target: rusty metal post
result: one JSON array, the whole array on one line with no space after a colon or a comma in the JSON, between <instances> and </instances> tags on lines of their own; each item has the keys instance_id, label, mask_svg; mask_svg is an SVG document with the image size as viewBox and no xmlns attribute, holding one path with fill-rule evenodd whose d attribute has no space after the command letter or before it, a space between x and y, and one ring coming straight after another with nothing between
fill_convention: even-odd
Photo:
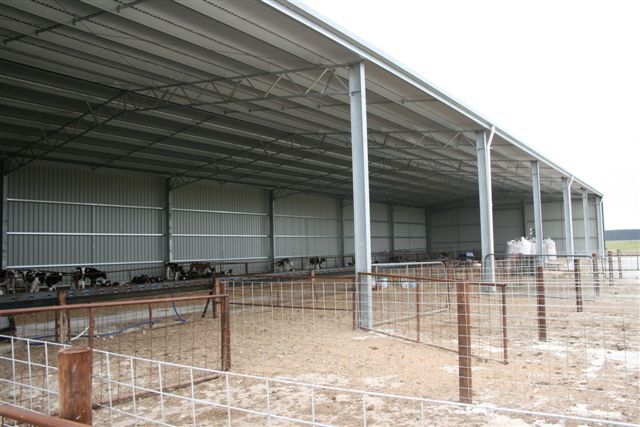
<instances>
[{"instance_id":1,"label":"rusty metal post","mask_svg":"<svg viewBox=\"0 0 640 427\"><path fill-rule=\"evenodd\" d=\"M416 338L417 342L420 342L421 332L421 281L416 281L416 332L417 336Z\"/></svg>"},{"instance_id":2,"label":"rusty metal post","mask_svg":"<svg viewBox=\"0 0 640 427\"><path fill-rule=\"evenodd\" d=\"M619 278L621 279L623 278L622 259L621 250L619 249L617 249L617 256L618 266Z\"/></svg>"},{"instance_id":3,"label":"rusty metal post","mask_svg":"<svg viewBox=\"0 0 640 427\"><path fill-rule=\"evenodd\" d=\"M148 304L149 323L149 329L152 329L153 327L153 314L152 305L150 304Z\"/></svg>"},{"instance_id":4,"label":"rusty metal post","mask_svg":"<svg viewBox=\"0 0 640 427\"><path fill-rule=\"evenodd\" d=\"M230 311L229 296L225 295L221 297L221 364L221 370L228 371L231 369L231 341L230 318ZM211 301L214 306L216 301Z\"/></svg>"},{"instance_id":5,"label":"rusty metal post","mask_svg":"<svg viewBox=\"0 0 640 427\"><path fill-rule=\"evenodd\" d=\"M583 304L581 287L580 278L580 261L576 258L574 261L574 280L576 296L576 302L577 312L583 312Z\"/></svg>"},{"instance_id":6,"label":"rusty metal post","mask_svg":"<svg viewBox=\"0 0 640 427\"><path fill-rule=\"evenodd\" d=\"M507 316L506 293L506 287L501 285L501 314L502 318L503 346L503 361L505 364L508 363L508 346L507 323Z\"/></svg>"},{"instance_id":7,"label":"rusty metal post","mask_svg":"<svg viewBox=\"0 0 640 427\"><path fill-rule=\"evenodd\" d=\"M89 308L88 311L89 324L88 331L88 347L93 348L94 341L95 319L94 310L91 308Z\"/></svg>"},{"instance_id":8,"label":"rusty metal post","mask_svg":"<svg viewBox=\"0 0 640 427\"><path fill-rule=\"evenodd\" d=\"M609 279L610 285L614 284L613 283L613 253L612 251L608 251L607 254L608 259Z\"/></svg>"},{"instance_id":9,"label":"rusty metal post","mask_svg":"<svg viewBox=\"0 0 640 427\"><path fill-rule=\"evenodd\" d=\"M598 262L597 254L596 253L592 253L592 267L593 271L594 291L596 296L600 296L600 283L599 279Z\"/></svg>"},{"instance_id":10,"label":"rusty metal post","mask_svg":"<svg viewBox=\"0 0 640 427\"><path fill-rule=\"evenodd\" d=\"M545 300L544 273L544 267L539 265L536 269L536 279L537 301L537 311L538 333L540 341L547 341L546 311Z\"/></svg>"},{"instance_id":11,"label":"rusty metal post","mask_svg":"<svg viewBox=\"0 0 640 427\"><path fill-rule=\"evenodd\" d=\"M91 425L92 419L92 352L91 348L83 346L76 346L63 349L58 352L58 371L60 414L60 418L71 420L85 424Z\"/></svg>"},{"instance_id":12,"label":"rusty metal post","mask_svg":"<svg viewBox=\"0 0 640 427\"><path fill-rule=\"evenodd\" d=\"M56 338L57 342L62 343L67 343L69 339L70 333L70 329L69 314L67 310L61 310L56 313ZM58 289L58 305L67 305L67 289Z\"/></svg>"},{"instance_id":13,"label":"rusty metal post","mask_svg":"<svg viewBox=\"0 0 640 427\"><path fill-rule=\"evenodd\" d=\"M457 308L458 332L459 377L459 395L461 403L472 403L472 380L471 357L471 323L470 314L469 287L468 283L456 282Z\"/></svg>"}]
</instances>

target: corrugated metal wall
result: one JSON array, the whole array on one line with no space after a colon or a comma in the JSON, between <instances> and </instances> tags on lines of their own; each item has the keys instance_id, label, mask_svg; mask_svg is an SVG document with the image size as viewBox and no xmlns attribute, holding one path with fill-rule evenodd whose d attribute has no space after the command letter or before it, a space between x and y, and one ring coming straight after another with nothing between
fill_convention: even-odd
<instances>
[{"instance_id":1,"label":"corrugated metal wall","mask_svg":"<svg viewBox=\"0 0 640 427\"><path fill-rule=\"evenodd\" d=\"M426 246L426 237L425 214L424 209L399 206L390 206L384 204L372 203L370 207L372 244L372 253L381 255L379 261L384 262L388 260L381 256L392 250L398 251L407 250L424 250ZM344 253L349 255L354 253L353 230L353 206L349 204L344 206L343 214L345 221L344 226L345 239ZM390 220L390 213L393 217L393 226ZM390 236L394 237L393 242Z\"/></svg>"},{"instance_id":2,"label":"corrugated metal wall","mask_svg":"<svg viewBox=\"0 0 640 427\"><path fill-rule=\"evenodd\" d=\"M335 199L303 195L295 195L275 200L274 205L274 226L276 258L287 258L321 256L335 256L339 254L339 248L341 240L340 231L340 200ZM335 266L335 260L328 260L328 266Z\"/></svg>"},{"instance_id":3,"label":"corrugated metal wall","mask_svg":"<svg viewBox=\"0 0 640 427\"><path fill-rule=\"evenodd\" d=\"M480 237L480 230L479 211L477 207L468 207L433 211L430 216L431 220L432 252L444 251L456 253L467 250L475 250L479 255L481 246ZM520 206L514 205L494 207L494 241L495 253L500 254L506 252L506 242L526 235L529 229L534 227L533 207L532 203L526 203ZM574 250L578 253L590 253L597 249L597 237L596 206L594 201L589 202L589 219L590 241L589 248L585 249L582 200L572 200L572 208L574 239ZM542 210L544 238L550 237L555 241L558 253L565 252L563 209L562 201L543 202Z\"/></svg>"},{"instance_id":4,"label":"corrugated metal wall","mask_svg":"<svg viewBox=\"0 0 640 427\"><path fill-rule=\"evenodd\" d=\"M203 183L185 186L172 191L172 210L174 243L173 260L180 262L199 260L213 260L215 265L227 266L241 260L251 261L248 272L264 271L269 257L268 203L267 194L264 190L243 187Z\"/></svg>"},{"instance_id":5,"label":"corrugated metal wall","mask_svg":"<svg viewBox=\"0 0 640 427\"><path fill-rule=\"evenodd\" d=\"M102 265L105 270L124 269L120 263L126 263L141 268L154 268L146 274L157 273L162 262L164 239L162 226L164 222L162 181L155 177L122 175L51 166L33 165L18 171L10 176L8 196L8 265L18 268L27 268L34 266L55 270L69 270L78 265ZM124 279L124 275L115 275L114 280Z\"/></svg>"},{"instance_id":6,"label":"corrugated metal wall","mask_svg":"<svg viewBox=\"0 0 640 427\"><path fill-rule=\"evenodd\" d=\"M584 234L583 211L582 200L573 199L572 202L572 211L574 242L574 251L577 253L585 253L590 254L594 251L597 251L598 244L597 235L596 208L595 201L590 200L589 205L589 225L590 241L589 248L585 248L584 239ZM556 243L557 251L561 253L565 252L565 248L563 202L562 201L544 202L542 212L543 220L544 238L551 237ZM526 204L526 213L527 228L534 227L533 208L532 204Z\"/></svg>"},{"instance_id":7,"label":"corrugated metal wall","mask_svg":"<svg viewBox=\"0 0 640 427\"><path fill-rule=\"evenodd\" d=\"M105 270L135 268L148 274L161 274L160 264L165 261L165 183L164 178L100 172L47 165L30 165L9 176L8 265L19 268L35 267L68 270L79 265L103 265ZM173 259L177 261L210 260L221 266L250 262L249 271L264 271L270 269L269 206L268 192L260 189L200 182L172 190ZM338 256L343 242L344 255L353 254L353 209L349 200L343 205L339 199L302 195L297 195L275 200L274 205L275 257ZM389 250L420 250L426 247L426 232L424 209L371 203L372 251L382 258ZM432 251L460 251L480 248L479 208L458 208L431 211L430 230ZM494 233L496 253L504 252L505 241L522 236L533 224L532 203L514 204L494 208ZM543 203L544 236L556 240L558 252L564 252L563 214L561 201ZM585 249L583 240L582 201L577 199L573 201L575 248L579 254L597 249L596 210L595 201L590 202L590 247ZM344 240L340 235L340 219L343 218ZM126 273L113 279L128 278Z\"/></svg>"}]
</instances>

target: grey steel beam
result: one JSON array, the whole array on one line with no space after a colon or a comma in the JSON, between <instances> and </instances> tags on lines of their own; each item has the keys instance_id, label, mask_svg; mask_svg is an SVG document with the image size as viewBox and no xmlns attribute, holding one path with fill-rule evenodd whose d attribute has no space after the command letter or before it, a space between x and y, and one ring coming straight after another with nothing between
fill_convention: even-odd
<instances>
[{"instance_id":1,"label":"grey steel beam","mask_svg":"<svg viewBox=\"0 0 640 427\"><path fill-rule=\"evenodd\" d=\"M563 200L564 226L565 248L565 254L574 254L573 226L572 211L571 186L573 179L562 178Z\"/></svg>"},{"instance_id":2,"label":"grey steel beam","mask_svg":"<svg viewBox=\"0 0 640 427\"><path fill-rule=\"evenodd\" d=\"M539 161L531 161L532 185L533 191L533 206L536 242L536 254L543 254L543 240L544 238L542 212L542 204L540 188L540 180ZM543 258L538 257L539 262L543 262Z\"/></svg>"},{"instance_id":3,"label":"grey steel beam","mask_svg":"<svg viewBox=\"0 0 640 427\"><path fill-rule=\"evenodd\" d=\"M270 267L270 271L275 272L276 251L275 236L274 216L275 212L274 205L274 190L267 190L268 216L268 228L270 259L271 263Z\"/></svg>"},{"instance_id":4,"label":"grey steel beam","mask_svg":"<svg viewBox=\"0 0 640 427\"><path fill-rule=\"evenodd\" d=\"M173 182L173 177L165 178L165 203L164 207L165 213L165 262L172 262L174 258L173 229L173 190L172 186Z\"/></svg>"},{"instance_id":5,"label":"grey steel beam","mask_svg":"<svg viewBox=\"0 0 640 427\"><path fill-rule=\"evenodd\" d=\"M430 255L432 251L431 225L431 215L429 209L425 208L424 210L425 226L425 235L426 239L425 246L427 253L427 260Z\"/></svg>"},{"instance_id":6,"label":"grey steel beam","mask_svg":"<svg viewBox=\"0 0 640 427\"><path fill-rule=\"evenodd\" d=\"M8 175L5 168L5 162L0 161L0 268L4 270L8 264L8 244L7 240L8 224Z\"/></svg>"},{"instance_id":7,"label":"grey steel beam","mask_svg":"<svg viewBox=\"0 0 640 427\"><path fill-rule=\"evenodd\" d=\"M604 258L606 254L605 251L604 220L603 209L603 199L600 197L596 197L596 217L597 223L598 243L598 247L599 255Z\"/></svg>"},{"instance_id":8,"label":"grey steel beam","mask_svg":"<svg viewBox=\"0 0 640 427\"><path fill-rule=\"evenodd\" d=\"M354 230L355 268L356 273L369 273L371 269L371 240L368 161L367 138L367 116L364 62L352 65L349 71L349 88L352 153L353 196L354 210L353 214ZM373 328L372 297L372 281L370 276L361 276L358 282L358 297L359 301L358 318L358 324L360 328L369 329Z\"/></svg>"},{"instance_id":9,"label":"grey steel beam","mask_svg":"<svg viewBox=\"0 0 640 427\"><path fill-rule=\"evenodd\" d=\"M388 229L389 227L388 234L388 238L389 242L388 243L389 250L393 255L395 252L395 240L394 217L394 208L393 204L387 204L387 211Z\"/></svg>"},{"instance_id":10,"label":"grey steel beam","mask_svg":"<svg viewBox=\"0 0 640 427\"><path fill-rule=\"evenodd\" d=\"M338 263L341 267L345 267L345 261L344 259L345 255L344 244L345 246L344 223L344 213L345 201L342 197L339 200L338 218L337 218L339 241L338 255L340 260Z\"/></svg>"},{"instance_id":11,"label":"grey steel beam","mask_svg":"<svg viewBox=\"0 0 640 427\"><path fill-rule=\"evenodd\" d=\"M590 247L590 241L589 218L589 204L588 191L585 187L582 190L583 215L584 245L584 250L585 254L591 254Z\"/></svg>"},{"instance_id":12,"label":"grey steel beam","mask_svg":"<svg viewBox=\"0 0 640 427\"><path fill-rule=\"evenodd\" d=\"M478 180L481 234L482 259L485 260L483 267L483 281L495 281L495 277L494 260L486 256L494 253L493 221L492 202L490 146L485 132L478 132L476 135L476 146L478 169Z\"/></svg>"}]
</instances>

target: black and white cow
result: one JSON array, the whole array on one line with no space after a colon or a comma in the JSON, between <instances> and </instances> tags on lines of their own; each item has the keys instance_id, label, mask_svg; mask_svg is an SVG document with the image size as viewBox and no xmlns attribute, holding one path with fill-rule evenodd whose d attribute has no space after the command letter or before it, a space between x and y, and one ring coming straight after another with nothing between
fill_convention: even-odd
<instances>
[{"instance_id":1,"label":"black and white cow","mask_svg":"<svg viewBox=\"0 0 640 427\"><path fill-rule=\"evenodd\" d=\"M137 284L138 284L158 283L162 281L160 277L156 276L150 276L146 275L134 276L130 283Z\"/></svg>"},{"instance_id":2,"label":"black and white cow","mask_svg":"<svg viewBox=\"0 0 640 427\"><path fill-rule=\"evenodd\" d=\"M48 273L42 273L45 275L40 279L41 283L43 280L44 282L50 292L56 289L57 285L62 283L63 279L63 273L59 272L50 272Z\"/></svg>"},{"instance_id":3,"label":"black and white cow","mask_svg":"<svg viewBox=\"0 0 640 427\"><path fill-rule=\"evenodd\" d=\"M183 280L187 279L187 275L181 265L177 263L171 262L165 262L165 279L168 281Z\"/></svg>"},{"instance_id":4,"label":"black and white cow","mask_svg":"<svg viewBox=\"0 0 640 427\"><path fill-rule=\"evenodd\" d=\"M25 283L28 292L32 293L39 292L40 287L43 283L41 279L44 281L44 273L40 272L36 270L28 270L26 271L20 272Z\"/></svg>"},{"instance_id":5,"label":"black and white cow","mask_svg":"<svg viewBox=\"0 0 640 427\"><path fill-rule=\"evenodd\" d=\"M187 275L189 279L206 278L212 277L216 269L212 267L210 263L191 263L189 271Z\"/></svg>"},{"instance_id":6,"label":"black and white cow","mask_svg":"<svg viewBox=\"0 0 640 427\"><path fill-rule=\"evenodd\" d=\"M18 277L18 273L13 269L8 269L4 270L0 270L0 288L4 288L7 293L12 292L10 293L15 293L16 282Z\"/></svg>"},{"instance_id":7,"label":"black and white cow","mask_svg":"<svg viewBox=\"0 0 640 427\"><path fill-rule=\"evenodd\" d=\"M327 261L325 257L320 257L317 256L309 258L309 264L310 268L316 269L316 270L321 268L322 264L327 262L325 261Z\"/></svg>"},{"instance_id":8,"label":"black and white cow","mask_svg":"<svg viewBox=\"0 0 640 427\"><path fill-rule=\"evenodd\" d=\"M90 267L77 267L73 273L72 278L72 288L77 289L85 289L87 279L94 288L97 285L101 285L105 283L107 279L106 273L94 268Z\"/></svg>"},{"instance_id":9,"label":"black and white cow","mask_svg":"<svg viewBox=\"0 0 640 427\"><path fill-rule=\"evenodd\" d=\"M289 258L284 258L277 260L274 265L275 265L277 271L280 272L284 272L291 271L291 263Z\"/></svg>"}]
</instances>

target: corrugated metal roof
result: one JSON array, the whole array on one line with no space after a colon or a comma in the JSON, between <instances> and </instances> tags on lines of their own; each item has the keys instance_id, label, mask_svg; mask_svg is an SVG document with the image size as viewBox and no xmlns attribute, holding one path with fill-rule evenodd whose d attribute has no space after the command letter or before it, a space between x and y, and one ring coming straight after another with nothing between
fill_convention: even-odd
<instances>
[{"instance_id":1,"label":"corrugated metal roof","mask_svg":"<svg viewBox=\"0 0 640 427\"><path fill-rule=\"evenodd\" d=\"M368 109L370 186L372 200L424 207L477 196L477 177L474 132L491 129L491 123L366 45L335 28L300 6L281 1L184 1L65 0L5 1L0 6L0 141L11 172L37 159L86 166L97 170L108 168L175 177L178 186L205 180L239 183L277 190L276 196L312 193L351 197L351 160L348 93L348 64L365 60ZM559 196L560 178L570 174L497 128L492 146L493 198L531 195L530 160L541 159L542 194ZM599 194L583 182L574 183Z\"/></svg>"}]
</instances>

